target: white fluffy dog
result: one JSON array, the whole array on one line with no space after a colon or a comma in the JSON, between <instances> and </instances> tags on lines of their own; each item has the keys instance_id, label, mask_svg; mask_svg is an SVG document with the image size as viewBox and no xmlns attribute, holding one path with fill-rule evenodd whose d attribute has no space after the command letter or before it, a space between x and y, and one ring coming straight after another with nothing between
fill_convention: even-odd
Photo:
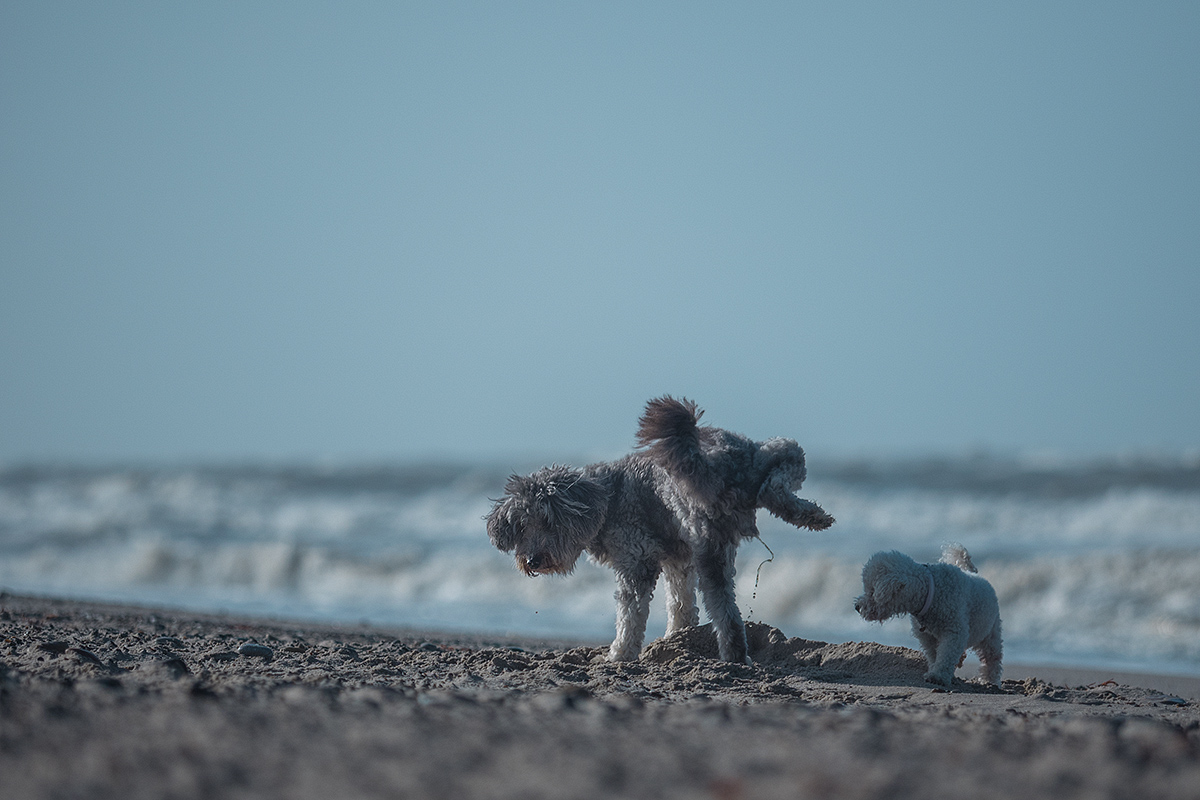
<instances>
[{"instance_id":1,"label":"white fluffy dog","mask_svg":"<svg viewBox=\"0 0 1200 800\"><path fill-rule=\"evenodd\" d=\"M912 629L924 652L929 666L925 681L945 686L951 683L956 668L962 664L967 649L975 650L981 662L980 674L985 682L998 685L1002 674L1002 646L999 607L994 588L978 575L966 549L957 543L944 546L941 561L933 564L919 564L908 556L896 551L875 553L865 564L862 573L864 592L855 602L855 610L867 621L880 621L904 614L912 614Z\"/></svg>"}]
</instances>

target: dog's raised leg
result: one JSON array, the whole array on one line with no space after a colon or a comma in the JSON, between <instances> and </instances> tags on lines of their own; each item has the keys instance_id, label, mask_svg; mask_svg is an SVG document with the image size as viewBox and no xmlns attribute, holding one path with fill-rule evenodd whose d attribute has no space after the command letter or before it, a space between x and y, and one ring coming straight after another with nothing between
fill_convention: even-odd
<instances>
[{"instance_id":1,"label":"dog's raised leg","mask_svg":"<svg viewBox=\"0 0 1200 800\"><path fill-rule=\"evenodd\" d=\"M800 498L794 494L785 482L768 479L759 491L758 504L780 519L792 525L816 531L825 530L835 522L834 518L813 502Z\"/></svg>"},{"instance_id":2,"label":"dog's raised leg","mask_svg":"<svg viewBox=\"0 0 1200 800\"><path fill-rule=\"evenodd\" d=\"M677 564L667 564L664 571L666 589L667 623L666 634L670 635L679 630L697 625L699 621L695 600L697 584L695 571L690 560Z\"/></svg>"},{"instance_id":3,"label":"dog's raised leg","mask_svg":"<svg viewBox=\"0 0 1200 800\"><path fill-rule=\"evenodd\" d=\"M705 608L713 624L721 660L750 664L744 623L736 603L734 580L737 541L723 541L720 536L711 537L705 536L697 554L697 577Z\"/></svg>"},{"instance_id":4,"label":"dog's raised leg","mask_svg":"<svg viewBox=\"0 0 1200 800\"><path fill-rule=\"evenodd\" d=\"M617 569L617 590L615 596L617 608L616 625L616 637L610 647L608 659L612 661L630 661L638 659L644 639L650 603L660 571L658 563L637 563L626 569Z\"/></svg>"}]
</instances>

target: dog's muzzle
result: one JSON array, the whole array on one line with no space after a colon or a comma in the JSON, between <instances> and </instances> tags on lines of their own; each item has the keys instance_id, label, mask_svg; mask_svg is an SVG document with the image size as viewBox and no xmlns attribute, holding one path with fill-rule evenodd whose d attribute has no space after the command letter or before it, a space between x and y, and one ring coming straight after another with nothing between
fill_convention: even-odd
<instances>
[{"instance_id":1,"label":"dog's muzzle","mask_svg":"<svg viewBox=\"0 0 1200 800\"><path fill-rule=\"evenodd\" d=\"M524 556L520 557L519 562L522 572L531 577L535 577L542 572L547 571L552 567L552 561L546 554L539 553L528 556Z\"/></svg>"},{"instance_id":2,"label":"dog's muzzle","mask_svg":"<svg viewBox=\"0 0 1200 800\"><path fill-rule=\"evenodd\" d=\"M855 600L854 607L856 612L866 621L880 621L872 609L870 604L865 597L860 597Z\"/></svg>"}]
</instances>

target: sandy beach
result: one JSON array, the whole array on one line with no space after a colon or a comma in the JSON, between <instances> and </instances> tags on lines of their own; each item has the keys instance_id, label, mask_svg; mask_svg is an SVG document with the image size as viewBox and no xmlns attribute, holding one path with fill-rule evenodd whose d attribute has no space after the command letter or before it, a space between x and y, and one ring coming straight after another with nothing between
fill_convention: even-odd
<instances>
[{"instance_id":1,"label":"sandy beach","mask_svg":"<svg viewBox=\"0 0 1200 800\"><path fill-rule=\"evenodd\" d=\"M717 662L711 632L702 626L650 644L636 664L608 664L602 648L571 643L289 623L4 595L0 597L0 798L405 798L593 798L597 797L830 798L1200 797L1200 681L1191 678L1121 675L1053 668L1011 667L1001 689L959 680L947 691L923 683L923 659L913 650L870 643L828 644L800 639L760 623L748 625L753 667Z\"/></svg>"}]
</instances>

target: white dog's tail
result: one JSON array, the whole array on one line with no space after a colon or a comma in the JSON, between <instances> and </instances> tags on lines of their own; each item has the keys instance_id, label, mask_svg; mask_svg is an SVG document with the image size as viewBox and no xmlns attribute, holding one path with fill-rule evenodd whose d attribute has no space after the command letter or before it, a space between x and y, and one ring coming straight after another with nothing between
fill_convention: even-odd
<instances>
[{"instance_id":1,"label":"white dog's tail","mask_svg":"<svg viewBox=\"0 0 1200 800\"><path fill-rule=\"evenodd\" d=\"M953 565L967 572L974 573L979 572L974 565L968 552L964 546L955 542L951 542L944 545L940 562Z\"/></svg>"}]
</instances>

